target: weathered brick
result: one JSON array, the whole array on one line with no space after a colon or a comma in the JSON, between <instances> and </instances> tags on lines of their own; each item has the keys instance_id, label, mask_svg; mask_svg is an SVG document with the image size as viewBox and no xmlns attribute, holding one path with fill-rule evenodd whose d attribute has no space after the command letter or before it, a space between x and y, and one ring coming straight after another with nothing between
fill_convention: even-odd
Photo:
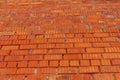
<instances>
[{"instance_id":1,"label":"weathered brick","mask_svg":"<svg viewBox=\"0 0 120 80\"><path fill-rule=\"evenodd\" d=\"M28 62L26 61L19 61L17 66L18 68L21 67L27 67Z\"/></svg>"},{"instance_id":2,"label":"weathered brick","mask_svg":"<svg viewBox=\"0 0 120 80\"><path fill-rule=\"evenodd\" d=\"M115 80L114 75L110 73L111 74L108 73L104 74L106 73L102 74L93 74L93 76L94 80Z\"/></svg>"},{"instance_id":3,"label":"weathered brick","mask_svg":"<svg viewBox=\"0 0 120 80\"><path fill-rule=\"evenodd\" d=\"M34 70L36 69L33 68L19 68L16 73L17 74L34 74Z\"/></svg>"},{"instance_id":4,"label":"weathered brick","mask_svg":"<svg viewBox=\"0 0 120 80\"><path fill-rule=\"evenodd\" d=\"M58 61L50 61L50 67L58 67L59 66Z\"/></svg>"},{"instance_id":5,"label":"weathered brick","mask_svg":"<svg viewBox=\"0 0 120 80\"><path fill-rule=\"evenodd\" d=\"M17 67L17 62L8 62L7 67L12 67L10 68Z\"/></svg>"},{"instance_id":6,"label":"weathered brick","mask_svg":"<svg viewBox=\"0 0 120 80\"><path fill-rule=\"evenodd\" d=\"M120 72L120 67L118 66L101 66L100 69L102 73L109 72Z\"/></svg>"},{"instance_id":7,"label":"weathered brick","mask_svg":"<svg viewBox=\"0 0 120 80\"><path fill-rule=\"evenodd\" d=\"M67 60L60 60L60 66L69 66L69 61Z\"/></svg>"},{"instance_id":8,"label":"weathered brick","mask_svg":"<svg viewBox=\"0 0 120 80\"><path fill-rule=\"evenodd\" d=\"M120 59L112 59L114 60L110 60L112 61L112 65L120 65Z\"/></svg>"},{"instance_id":9,"label":"weathered brick","mask_svg":"<svg viewBox=\"0 0 120 80\"><path fill-rule=\"evenodd\" d=\"M90 66L90 60L80 60L80 66Z\"/></svg>"}]
</instances>

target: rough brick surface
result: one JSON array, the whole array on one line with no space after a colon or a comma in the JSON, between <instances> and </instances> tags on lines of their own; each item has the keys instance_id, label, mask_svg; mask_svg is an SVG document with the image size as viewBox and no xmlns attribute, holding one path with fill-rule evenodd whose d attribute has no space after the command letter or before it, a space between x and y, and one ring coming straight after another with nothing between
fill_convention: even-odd
<instances>
[{"instance_id":1,"label":"rough brick surface","mask_svg":"<svg viewBox=\"0 0 120 80\"><path fill-rule=\"evenodd\" d=\"M0 0L0 80L120 80L120 0Z\"/></svg>"}]
</instances>

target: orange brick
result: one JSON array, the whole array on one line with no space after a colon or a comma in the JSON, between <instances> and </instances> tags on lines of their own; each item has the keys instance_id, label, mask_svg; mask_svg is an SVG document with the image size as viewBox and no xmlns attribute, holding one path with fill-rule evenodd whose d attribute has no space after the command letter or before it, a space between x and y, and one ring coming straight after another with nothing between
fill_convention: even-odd
<instances>
[{"instance_id":1,"label":"orange brick","mask_svg":"<svg viewBox=\"0 0 120 80\"><path fill-rule=\"evenodd\" d=\"M47 53L47 49L35 49L34 51L33 49L31 54L46 54Z\"/></svg>"},{"instance_id":2,"label":"orange brick","mask_svg":"<svg viewBox=\"0 0 120 80\"><path fill-rule=\"evenodd\" d=\"M19 46L2 46L2 49L5 50L15 50L19 48Z\"/></svg>"},{"instance_id":3,"label":"orange brick","mask_svg":"<svg viewBox=\"0 0 120 80\"><path fill-rule=\"evenodd\" d=\"M79 61L77 60L71 60L70 62L70 66L79 66Z\"/></svg>"},{"instance_id":4,"label":"orange brick","mask_svg":"<svg viewBox=\"0 0 120 80\"><path fill-rule=\"evenodd\" d=\"M84 48L88 47L92 47L91 44L92 43L76 43L74 44L75 48L83 48L84 46Z\"/></svg>"},{"instance_id":5,"label":"orange brick","mask_svg":"<svg viewBox=\"0 0 120 80\"><path fill-rule=\"evenodd\" d=\"M44 58L46 60L58 60L62 59L62 55L45 55Z\"/></svg>"},{"instance_id":6,"label":"orange brick","mask_svg":"<svg viewBox=\"0 0 120 80\"><path fill-rule=\"evenodd\" d=\"M104 49L102 48L86 48L86 52L93 53L99 53L104 52Z\"/></svg>"},{"instance_id":7,"label":"orange brick","mask_svg":"<svg viewBox=\"0 0 120 80\"><path fill-rule=\"evenodd\" d=\"M74 60L82 59L82 58L81 54L73 54L69 55L64 55L64 59L67 60L75 59Z\"/></svg>"},{"instance_id":8,"label":"orange brick","mask_svg":"<svg viewBox=\"0 0 120 80\"><path fill-rule=\"evenodd\" d=\"M88 66L90 67L79 67L79 72L82 73L95 73L99 72L99 70L97 66L95 67L91 66L93 67Z\"/></svg>"},{"instance_id":9,"label":"orange brick","mask_svg":"<svg viewBox=\"0 0 120 80\"><path fill-rule=\"evenodd\" d=\"M38 61L29 61L28 67L34 67L32 68L38 67Z\"/></svg>"},{"instance_id":10,"label":"orange brick","mask_svg":"<svg viewBox=\"0 0 120 80\"><path fill-rule=\"evenodd\" d=\"M109 52L120 52L120 47L109 47L104 49L106 50L104 51Z\"/></svg>"},{"instance_id":11,"label":"orange brick","mask_svg":"<svg viewBox=\"0 0 120 80\"><path fill-rule=\"evenodd\" d=\"M34 70L36 69L33 68L20 68L18 69L16 74L34 74Z\"/></svg>"},{"instance_id":12,"label":"orange brick","mask_svg":"<svg viewBox=\"0 0 120 80\"><path fill-rule=\"evenodd\" d=\"M18 39L26 39L28 37L25 35L20 35L19 34Z\"/></svg>"},{"instance_id":13,"label":"orange brick","mask_svg":"<svg viewBox=\"0 0 120 80\"><path fill-rule=\"evenodd\" d=\"M84 34L82 35L86 38L92 38L93 36L93 34Z\"/></svg>"},{"instance_id":14,"label":"orange brick","mask_svg":"<svg viewBox=\"0 0 120 80\"><path fill-rule=\"evenodd\" d=\"M120 54L118 53L105 53L107 54L102 54L103 58L108 59L115 59L120 58Z\"/></svg>"},{"instance_id":15,"label":"orange brick","mask_svg":"<svg viewBox=\"0 0 120 80\"><path fill-rule=\"evenodd\" d=\"M18 67L27 67L28 62L26 61L19 61L18 64L17 68Z\"/></svg>"},{"instance_id":16,"label":"orange brick","mask_svg":"<svg viewBox=\"0 0 120 80\"><path fill-rule=\"evenodd\" d=\"M91 65L95 66L96 65L101 65L100 62L100 60L91 60Z\"/></svg>"},{"instance_id":17,"label":"orange brick","mask_svg":"<svg viewBox=\"0 0 120 80\"><path fill-rule=\"evenodd\" d=\"M20 45L20 49L34 49L38 46L35 45Z\"/></svg>"},{"instance_id":18,"label":"orange brick","mask_svg":"<svg viewBox=\"0 0 120 80\"><path fill-rule=\"evenodd\" d=\"M83 59L101 59L102 58L101 54L83 54Z\"/></svg>"},{"instance_id":19,"label":"orange brick","mask_svg":"<svg viewBox=\"0 0 120 80\"><path fill-rule=\"evenodd\" d=\"M94 33L93 36L96 37L109 37L109 34L107 33Z\"/></svg>"},{"instance_id":20,"label":"orange brick","mask_svg":"<svg viewBox=\"0 0 120 80\"><path fill-rule=\"evenodd\" d=\"M60 60L60 66L69 66L69 61L67 60Z\"/></svg>"},{"instance_id":21,"label":"orange brick","mask_svg":"<svg viewBox=\"0 0 120 80\"><path fill-rule=\"evenodd\" d=\"M16 68L8 68L6 69L0 69L0 74L5 75L15 75L17 70Z\"/></svg>"},{"instance_id":22,"label":"orange brick","mask_svg":"<svg viewBox=\"0 0 120 80\"><path fill-rule=\"evenodd\" d=\"M13 40L13 43L11 44L29 44L29 40Z\"/></svg>"},{"instance_id":23,"label":"orange brick","mask_svg":"<svg viewBox=\"0 0 120 80\"><path fill-rule=\"evenodd\" d=\"M40 49L45 48L55 48L55 44L40 44L39 43L38 48L42 48Z\"/></svg>"},{"instance_id":24,"label":"orange brick","mask_svg":"<svg viewBox=\"0 0 120 80\"><path fill-rule=\"evenodd\" d=\"M6 56L5 59L5 61L19 61L23 60L23 56Z\"/></svg>"},{"instance_id":25,"label":"orange brick","mask_svg":"<svg viewBox=\"0 0 120 80\"><path fill-rule=\"evenodd\" d=\"M110 43L93 43L93 46L96 47L109 47L110 45Z\"/></svg>"},{"instance_id":26,"label":"orange brick","mask_svg":"<svg viewBox=\"0 0 120 80\"><path fill-rule=\"evenodd\" d=\"M3 40L5 41L0 41L0 45L11 45L12 43L12 41L8 40Z\"/></svg>"},{"instance_id":27,"label":"orange brick","mask_svg":"<svg viewBox=\"0 0 120 80\"><path fill-rule=\"evenodd\" d=\"M17 67L17 62L8 62L7 67L12 67L10 68L14 67Z\"/></svg>"},{"instance_id":28,"label":"orange brick","mask_svg":"<svg viewBox=\"0 0 120 80\"><path fill-rule=\"evenodd\" d=\"M65 41L65 39L48 39L48 43L64 43Z\"/></svg>"},{"instance_id":29,"label":"orange brick","mask_svg":"<svg viewBox=\"0 0 120 80\"><path fill-rule=\"evenodd\" d=\"M42 60L43 59L43 55L27 55L27 57L26 55L24 59L27 60Z\"/></svg>"},{"instance_id":30,"label":"orange brick","mask_svg":"<svg viewBox=\"0 0 120 80\"><path fill-rule=\"evenodd\" d=\"M47 52L53 54L57 53L62 54L66 53L66 50L64 49L51 49Z\"/></svg>"},{"instance_id":31,"label":"orange brick","mask_svg":"<svg viewBox=\"0 0 120 80\"><path fill-rule=\"evenodd\" d=\"M75 42L73 43L78 42L83 42L83 39L75 38L71 38L73 39L66 39L66 42L71 43L72 43Z\"/></svg>"},{"instance_id":32,"label":"orange brick","mask_svg":"<svg viewBox=\"0 0 120 80\"><path fill-rule=\"evenodd\" d=\"M82 38L84 36L81 34L75 34L75 37L78 38Z\"/></svg>"},{"instance_id":33,"label":"orange brick","mask_svg":"<svg viewBox=\"0 0 120 80\"><path fill-rule=\"evenodd\" d=\"M39 63L39 67L48 67L48 61L40 61Z\"/></svg>"},{"instance_id":34,"label":"orange brick","mask_svg":"<svg viewBox=\"0 0 120 80\"><path fill-rule=\"evenodd\" d=\"M58 66L58 61L50 61L50 66L53 67L58 67L59 65Z\"/></svg>"},{"instance_id":35,"label":"orange brick","mask_svg":"<svg viewBox=\"0 0 120 80\"><path fill-rule=\"evenodd\" d=\"M47 39L31 39L30 43L32 44L45 43L47 42Z\"/></svg>"},{"instance_id":36,"label":"orange brick","mask_svg":"<svg viewBox=\"0 0 120 80\"><path fill-rule=\"evenodd\" d=\"M70 33L65 35L67 36L65 37L69 38L73 38L74 36L75 35Z\"/></svg>"},{"instance_id":37,"label":"orange brick","mask_svg":"<svg viewBox=\"0 0 120 80\"><path fill-rule=\"evenodd\" d=\"M28 50L12 50L10 54L11 55L17 55L15 56L20 55L27 55L28 54Z\"/></svg>"},{"instance_id":38,"label":"orange brick","mask_svg":"<svg viewBox=\"0 0 120 80\"><path fill-rule=\"evenodd\" d=\"M110 60L104 59L102 59L101 62L102 65L111 65L111 64Z\"/></svg>"},{"instance_id":39,"label":"orange brick","mask_svg":"<svg viewBox=\"0 0 120 80\"><path fill-rule=\"evenodd\" d=\"M118 38L114 37L108 37L106 38L102 38L102 41L107 42L114 42L118 40Z\"/></svg>"},{"instance_id":40,"label":"orange brick","mask_svg":"<svg viewBox=\"0 0 120 80\"><path fill-rule=\"evenodd\" d=\"M73 44L56 44L56 48L73 48Z\"/></svg>"},{"instance_id":41,"label":"orange brick","mask_svg":"<svg viewBox=\"0 0 120 80\"><path fill-rule=\"evenodd\" d=\"M120 47L120 42L112 42L110 43L112 47Z\"/></svg>"},{"instance_id":42,"label":"orange brick","mask_svg":"<svg viewBox=\"0 0 120 80\"><path fill-rule=\"evenodd\" d=\"M85 51L85 49L83 48L78 48L70 49L71 48L67 49L67 53L84 53Z\"/></svg>"},{"instance_id":43,"label":"orange brick","mask_svg":"<svg viewBox=\"0 0 120 80\"><path fill-rule=\"evenodd\" d=\"M120 72L120 67L118 66L101 66L100 68L101 72Z\"/></svg>"},{"instance_id":44,"label":"orange brick","mask_svg":"<svg viewBox=\"0 0 120 80\"><path fill-rule=\"evenodd\" d=\"M39 68L38 70L38 74L55 74L56 72L56 68Z\"/></svg>"},{"instance_id":45,"label":"orange brick","mask_svg":"<svg viewBox=\"0 0 120 80\"><path fill-rule=\"evenodd\" d=\"M5 68L7 64L7 62L0 62L0 68Z\"/></svg>"},{"instance_id":46,"label":"orange brick","mask_svg":"<svg viewBox=\"0 0 120 80\"><path fill-rule=\"evenodd\" d=\"M112 65L120 65L120 59L113 59L112 61Z\"/></svg>"},{"instance_id":47,"label":"orange brick","mask_svg":"<svg viewBox=\"0 0 120 80\"><path fill-rule=\"evenodd\" d=\"M90 61L88 60L80 60L80 66L90 66Z\"/></svg>"},{"instance_id":48,"label":"orange brick","mask_svg":"<svg viewBox=\"0 0 120 80\"><path fill-rule=\"evenodd\" d=\"M116 73L115 76L116 80L120 80L120 73Z\"/></svg>"},{"instance_id":49,"label":"orange brick","mask_svg":"<svg viewBox=\"0 0 120 80\"><path fill-rule=\"evenodd\" d=\"M0 56L0 61L4 61L4 56Z\"/></svg>"},{"instance_id":50,"label":"orange brick","mask_svg":"<svg viewBox=\"0 0 120 80\"><path fill-rule=\"evenodd\" d=\"M70 77L71 80L91 80L92 78L93 77L89 74L72 74ZM61 78L61 80L62 80L62 79Z\"/></svg>"},{"instance_id":51,"label":"orange brick","mask_svg":"<svg viewBox=\"0 0 120 80\"><path fill-rule=\"evenodd\" d=\"M103 74L93 74L93 76L94 80L115 80L114 77L114 75L112 74L108 74L110 73L106 74L105 73Z\"/></svg>"},{"instance_id":52,"label":"orange brick","mask_svg":"<svg viewBox=\"0 0 120 80\"><path fill-rule=\"evenodd\" d=\"M25 75L15 75L13 76L14 75L11 76L12 80L23 80L25 77Z\"/></svg>"},{"instance_id":53,"label":"orange brick","mask_svg":"<svg viewBox=\"0 0 120 80\"><path fill-rule=\"evenodd\" d=\"M2 56L9 55L10 51L11 50L0 50L0 56Z\"/></svg>"},{"instance_id":54,"label":"orange brick","mask_svg":"<svg viewBox=\"0 0 120 80\"><path fill-rule=\"evenodd\" d=\"M84 38L84 42L101 42L103 41L99 38Z\"/></svg>"}]
</instances>

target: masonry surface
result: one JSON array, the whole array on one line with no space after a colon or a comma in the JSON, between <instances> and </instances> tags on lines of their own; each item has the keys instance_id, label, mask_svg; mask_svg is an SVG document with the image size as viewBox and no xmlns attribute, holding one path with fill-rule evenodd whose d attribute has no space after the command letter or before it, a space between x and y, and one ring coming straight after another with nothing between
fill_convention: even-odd
<instances>
[{"instance_id":1,"label":"masonry surface","mask_svg":"<svg viewBox=\"0 0 120 80\"><path fill-rule=\"evenodd\" d=\"M60 0L21 0L0 0L0 80L120 80L120 1L118 0Z\"/></svg>"}]
</instances>

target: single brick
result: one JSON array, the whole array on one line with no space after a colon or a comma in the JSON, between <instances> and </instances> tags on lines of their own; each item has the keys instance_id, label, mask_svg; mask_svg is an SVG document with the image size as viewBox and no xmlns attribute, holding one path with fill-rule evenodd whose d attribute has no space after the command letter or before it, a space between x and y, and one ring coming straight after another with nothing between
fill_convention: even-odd
<instances>
[{"instance_id":1,"label":"single brick","mask_svg":"<svg viewBox=\"0 0 120 80\"><path fill-rule=\"evenodd\" d=\"M84 53L85 51L85 49L83 48L78 48L70 49L71 48L67 49L67 53Z\"/></svg>"},{"instance_id":2,"label":"single brick","mask_svg":"<svg viewBox=\"0 0 120 80\"><path fill-rule=\"evenodd\" d=\"M12 43L12 41L8 40L3 40L5 41L0 41L0 45L11 45Z\"/></svg>"},{"instance_id":3,"label":"single brick","mask_svg":"<svg viewBox=\"0 0 120 80\"><path fill-rule=\"evenodd\" d=\"M79 60L71 60L70 62L70 66L79 66Z\"/></svg>"},{"instance_id":4,"label":"single brick","mask_svg":"<svg viewBox=\"0 0 120 80\"><path fill-rule=\"evenodd\" d=\"M20 68L18 69L16 74L34 74L34 70L36 69L33 68Z\"/></svg>"},{"instance_id":5,"label":"single brick","mask_svg":"<svg viewBox=\"0 0 120 80\"><path fill-rule=\"evenodd\" d=\"M91 64L92 66L96 66L101 65L100 62L100 60L91 60Z\"/></svg>"},{"instance_id":6,"label":"single brick","mask_svg":"<svg viewBox=\"0 0 120 80\"><path fill-rule=\"evenodd\" d=\"M77 74L72 74L71 76L70 74L70 79L73 80L91 80L92 78L93 77L89 74L79 74L75 75ZM62 80L62 79L61 78L61 80Z\"/></svg>"},{"instance_id":7,"label":"single brick","mask_svg":"<svg viewBox=\"0 0 120 80\"><path fill-rule=\"evenodd\" d=\"M120 59L112 59L114 60L110 60L112 61L112 65L120 65Z\"/></svg>"},{"instance_id":8,"label":"single brick","mask_svg":"<svg viewBox=\"0 0 120 80\"><path fill-rule=\"evenodd\" d=\"M20 35L19 34L18 39L26 39L27 37L27 35Z\"/></svg>"},{"instance_id":9,"label":"single brick","mask_svg":"<svg viewBox=\"0 0 120 80\"><path fill-rule=\"evenodd\" d=\"M65 66L63 67L68 66L69 66L69 61L67 60L60 60L60 66L62 67Z\"/></svg>"},{"instance_id":10,"label":"single brick","mask_svg":"<svg viewBox=\"0 0 120 80\"><path fill-rule=\"evenodd\" d=\"M64 43L65 41L65 39L48 39L48 43Z\"/></svg>"},{"instance_id":11,"label":"single brick","mask_svg":"<svg viewBox=\"0 0 120 80\"><path fill-rule=\"evenodd\" d=\"M38 46L35 45L20 45L20 49L34 49Z\"/></svg>"},{"instance_id":12,"label":"single brick","mask_svg":"<svg viewBox=\"0 0 120 80\"><path fill-rule=\"evenodd\" d=\"M102 59L101 61L101 65L107 65L105 66L110 65L111 65L111 64L110 60L106 59Z\"/></svg>"},{"instance_id":13,"label":"single brick","mask_svg":"<svg viewBox=\"0 0 120 80\"><path fill-rule=\"evenodd\" d=\"M62 59L62 55L58 55L54 54L56 55L45 55L44 58L46 60L58 60Z\"/></svg>"},{"instance_id":14,"label":"single brick","mask_svg":"<svg viewBox=\"0 0 120 80\"><path fill-rule=\"evenodd\" d=\"M19 61L23 60L23 56L17 56L11 55L13 56L7 56L5 57L5 61Z\"/></svg>"},{"instance_id":15,"label":"single brick","mask_svg":"<svg viewBox=\"0 0 120 80\"><path fill-rule=\"evenodd\" d=\"M101 38L84 38L84 42L102 42Z\"/></svg>"},{"instance_id":16,"label":"single brick","mask_svg":"<svg viewBox=\"0 0 120 80\"><path fill-rule=\"evenodd\" d=\"M45 48L55 48L55 44L40 44L39 43L38 48L42 48L40 49Z\"/></svg>"},{"instance_id":17,"label":"single brick","mask_svg":"<svg viewBox=\"0 0 120 80\"><path fill-rule=\"evenodd\" d=\"M90 60L80 60L80 66L90 66Z\"/></svg>"},{"instance_id":18,"label":"single brick","mask_svg":"<svg viewBox=\"0 0 120 80\"><path fill-rule=\"evenodd\" d=\"M118 40L118 38L116 37L109 37L105 38L102 38L102 41L107 42L114 42Z\"/></svg>"},{"instance_id":19,"label":"single brick","mask_svg":"<svg viewBox=\"0 0 120 80\"><path fill-rule=\"evenodd\" d=\"M12 80L24 80L25 76L26 75L13 75L11 76Z\"/></svg>"},{"instance_id":20,"label":"single brick","mask_svg":"<svg viewBox=\"0 0 120 80\"><path fill-rule=\"evenodd\" d=\"M13 40L13 43L11 44L29 44L29 40Z\"/></svg>"},{"instance_id":21,"label":"single brick","mask_svg":"<svg viewBox=\"0 0 120 80\"><path fill-rule=\"evenodd\" d=\"M66 53L66 50L64 49L50 49L49 51L48 49L48 53L53 54L57 53L62 54Z\"/></svg>"},{"instance_id":22,"label":"single brick","mask_svg":"<svg viewBox=\"0 0 120 80\"><path fill-rule=\"evenodd\" d=\"M56 48L73 48L73 44L56 44Z\"/></svg>"},{"instance_id":23,"label":"single brick","mask_svg":"<svg viewBox=\"0 0 120 80\"><path fill-rule=\"evenodd\" d=\"M106 73L102 74L93 74L93 76L94 80L115 80L114 77L114 75L110 73Z\"/></svg>"},{"instance_id":24,"label":"single brick","mask_svg":"<svg viewBox=\"0 0 120 80\"><path fill-rule=\"evenodd\" d=\"M83 59L102 59L102 58L101 54L83 54Z\"/></svg>"},{"instance_id":25,"label":"single brick","mask_svg":"<svg viewBox=\"0 0 120 80\"><path fill-rule=\"evenodd\" d=\"M0 62L0 68L5 68L7 64L7 62Z\"/></svg>"},{"instance_id":26,"label":"single brick","mask_svg":"<svg viewBox=\"0 0 120 80\"><path fill-rule=\"evenodd\" d=\"M28 54L28 50L12 50L10 54L11 55L17 55L15 56L20 55L27 55Z\"/></svg>"},{"instance_id":27,"label":"single brick","mask_svg":"<svg viewBox=\"0 0 120 80\"><path fill-rule=\"evenodd\" d=\"M39 39L31 39L30 43L32 44L45 43L47 42L47 39L41 39L43 38Z\"/></svg>"},{"instance_id":28,"label":"single brick","mask_svg":"<svg viewBox=\"0 0 120 80\"><path fill-rule=\"evenodd\" d=\"M67 60L75 59L74 60L82 59L82 58L81 54L73 54L69 55L64 55L64 59Z\"/></svg>"},{"instance_id":29,"label":"single brick","mask_svg":"<svg viewBox=\"0 0 120 80\"><path fill-rule=\"evenodd\" d=\"M9 55L10 51L11 50L0 50L0 56L2 56Z\"/></svg>"},{"instance_id":30,"label":"single brick","mask_svg":"<svg viewBox=\"0 0 120 80\"><path fill-rule=\"evenodd\" d=\"M76 43L74 44L75 48L83 48L92 47L91 43Z\"/></svg>"},{"instance_id":31,"label":"single brick","mask_svg":"<svg viewBox=\"0 0 120 80\"><path fill-rule=\"evenodd\" d=\"M96 37L109 37L109 33L94 33L93 36Z\"/></svg>"},{"instance_id":32,"label":"single brick","mask_svg":"<svg viewBox=\"0 0 120 80\"><path fill-rule=\"evenodd\" d=\"M99 53L104 52L104 49L102 48L86 48L86 52L91 53Z\"/></svg>"},{"instance_id":33,"label":"single brick","mask_svg":"<svg viewBox=\"0 0 120 80\"><path fill-rule=\"evenodd\" d=\"M107 47L106 49L105 47L105 52L120 52L120 47Z\"/></svg>"},{"instance_id":34,"label":"single brick","mask_svg":"<svg viewBox=\"0 0 120 80\"><path fill-rule=\"evenodd\" d=\"M115 76L116 80L120 80L120 73L116 73Z\"/></svg>"},{"instance_id":35,"label":"single brick","mask_svg":"<svg viewBox=\"0 0 120 80\"><path fill-rule=\"evenodd\" d=\"M35 49L34 51L33 49L31 54L46 54L47 53L47 49Z\"/></svg>"},{"instance_id":36,"label":"single brick","mask_svg":"<svg viewBox=\"0 0 120 80\"><path fill-rule=\"evenodd\" d=\"M102 73L109 72L120 72L120 67L118 66L101 66L100 69Z\"/></svg>"},{"instance_id":37,"label":"single brick","mask_svg":"<svg viewBox=\"0 0 120 80\"><path fill-rule=\"evenodd\" d=\"M120 58L120 54L118 53L105 53L107 54L102 54L103 58L108 59L115 59Z\"/></svg>"},{"instance_id":38,"label":"single brick","mask_svg":"<svg viewBox=\"0 0 120 80\"><path fill-rule=\"evenodd\" d=\"M38 70L38 74L55 74L56 72L56 68L39 68Z\"/></svg>"},{"instance_id":39,"label":"single brick","mask_svg":"<svg viewBox=\"0 0 120 80\"><path fill-rule=\"evenodd\" d=\"M97 66L93 67L94 66L89 67L91 66L87 67L79 67L79 72L82 73L95 73L99 72L99 70Z\"/></svg>"},{"instance_id":40,"label":"single brick","mask_svg":"<svg viewBox=\"0 0 120 80\"><path fill-rule=\"evenodd\" d=\"M15 50L19 48L19 46L2 46L2 50Z\"/></svg>"},{"instance_id":41,"label":"single brick","mask_svg":"<svg viewBox=\"0 0 120 80\"><path fill-rule=\"evenodd\" d=\"M4 68L0 69L0 74L5 75L15 75L17 70L16 68L11 68L3 69Z\"/></svg>"},{"instance_id":42,"label":"single brick","mask_svg":"<svg viewBox=\"0 0 120 80\"><path fill-rule=\"evenodd\" d=\"M28 62L26 61L19 61L18 64L17 68L18 66L18 68L21 67L27 67Z\"/></svg>"},{"instance_id":43,"label":"single brick","mask_svg":"<svg viewBox=\"0 0 120 80\"><path fill-rule=\"evenodd\" d=\"M25 56L24 60L42 60L43 59L43 55L29 55Z\"/></svg>"},{"instance_id":44,"label":"single brick","mask_svg":"<svg viewBox=\"0 0 120 80\"><path fill-rule=\"evenodd\" d=\"M48 61L39 61L39 62L38 66L41 67L48 67Z\"/></svg>"},{"instance_id":45,"label":"single brick","mask_svg":"<svg viewBox=\"0 0 120 80\"><path fill-rule=\"evenodd\" d=\"M110 45L110 43L93 43L94 48L95 47L100 47L98 48L103 47L109 47Z\"/></svg>"},{"instance_id":46,"label":"single brick","mask_svg":"<svg viewBox=\"0 0 120 80\"><path fill-rule=\"evenodd\" d=\"M11 67L12 68L17 67L17 62L8 62L7 67Z\"/></svg>"},{"instance_id":47,"label":"single brick","mask_svg":"<svg viewBox=\"0 0 120 80\"><path fill-rule=\"evenodd\" d=\"M70 33L65 35L67 36L65 37L69 38L73 38L74 36L75 35Z\"/></svg>"},{"instance_id":48,"label":"single brick","mask_svg":"<svg viewBox=\"0 0 120 80\"><path fill-rule=\"evenodd\" d=\"M38 67L38 61L29 61L28 66L29 67L34 67L32 68Z\"/></svg>"},{"instance_id":49,"label":"single brick","mask_svg":"<svg viewBox=\"0 0 120 80\"><path fill-rule=\"evenodd\" d=\"M58 67L59 66L58 61L50 61L50 67Z\"/></svg>"},{"instance_id":50,"label":"single brick","mask_svg":"<svg viewBox=\"0 0 120 80\"><path fill-rule=\"evenodd\" d=\"M72 42L76 43L79 42L83 42L83 39L77 38L72 38L70 39L66 39L66 42L69 43L74 43Z\"/></svg>"}]
</instances>

